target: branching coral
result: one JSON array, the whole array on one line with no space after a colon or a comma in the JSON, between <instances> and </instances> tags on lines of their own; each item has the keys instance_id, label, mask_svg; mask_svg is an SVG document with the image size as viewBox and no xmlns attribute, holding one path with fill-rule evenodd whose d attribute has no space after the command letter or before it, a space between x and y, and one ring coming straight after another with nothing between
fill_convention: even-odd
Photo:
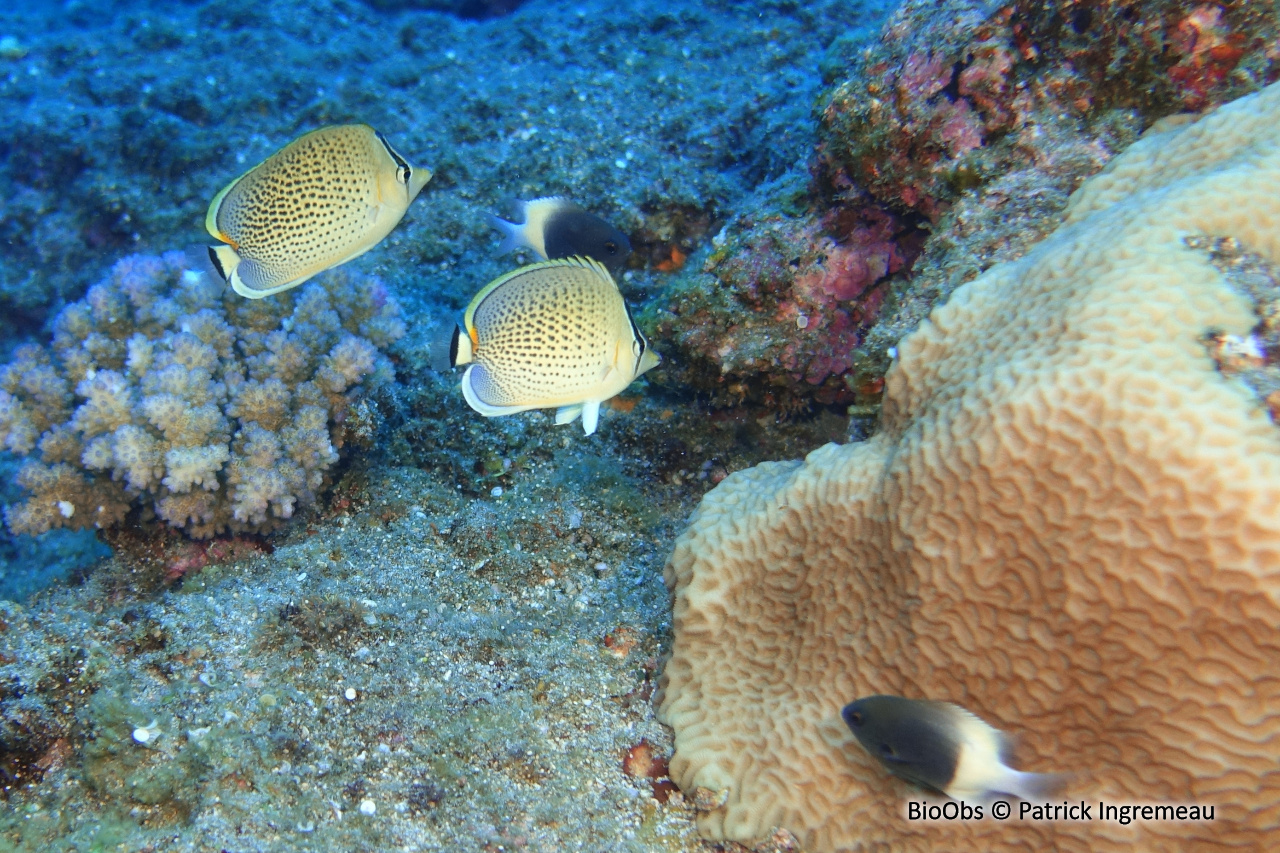
<instances>
[{"instance_id":1,"label":"branching coral","mask_svg":"<svg viewBox=\"0 0 1280 853\"><path fill-rule=\"evenodd\" d=\"M1280 829L1280 779L1273 756L1280 737L1280 433L1249 386L1221 373L1206 343L1216 334L1245 337L1260 319L1201 248L1206 238L1232 239L1270 264L1280 263L1280 88L1279 83L1193 122L1172 122L1138 142L1072 197L1064 224L1023 258L994 267L959 290L899 346L900 358L887 376L881 432L866 443L819 448L803 462L767 463L732 475L707 495L668 563L666 577L674 592L673 650L664 672L660 716L676 730L670 777L703 804L699 827L711 837L752 841L783 825L809 850L1134 850L1270 849ZM892 776L857 744L839 717L843 703L876 692L957 702L1017 736L1020 769L1073 773L1067 796L1111 803L1195 803L1216 808L1215 822L907 821L901 800L927 796Z\"/></svg>"},{"instance_id":2,"label":"branching coral","mask_svg":"<svg viewBox=\"0 0 1280 853\"><path fill-rule=\"evenodd\" d=\"M225 530L253 532L269 529L314 500L338 454L335 430L361 386L388 378L390 367L380 352L405 333L396 305L379 281L338 270L300 292L252 302L240 299L203 274L189 271L182 253L125 257L80 301L66 307L55 320L52 348L23 346L0 372L0 443L28 460L19 478L31 497L4 512L11 532L40 533L54 527L104 527L120 522L131 507L140 507L194 537L205 538Z\"/></svg>"}]
</instances>

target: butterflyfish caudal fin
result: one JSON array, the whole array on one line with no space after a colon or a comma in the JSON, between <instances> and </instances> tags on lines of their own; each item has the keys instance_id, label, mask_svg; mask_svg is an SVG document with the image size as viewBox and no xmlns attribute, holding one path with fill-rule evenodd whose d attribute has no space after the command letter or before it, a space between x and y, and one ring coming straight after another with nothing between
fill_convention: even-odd
<instances>
[{"instance_id":1,"label":"butterflyfish caudal fin","mask_svg":"<svg viewBox=\"0 0 1280 853\"><path fill-rule=\"evenodd\" d=\"M473 359L470 339L459 325L455 324L450 328L440 331L433 335L429 348L429 358L431 369L442 374L452 368L470 363Z\"/></svg>"},{"instance_id":2,"label":"butterflyfish caudal fin","mask_svg":"<svg viewBox=\"0 0 1280 853\"><path fill-rule=\"evenodd\" d=\"M216 272L223 280L229 283L232 275L240 263L241 259L230 245L209 246L207 250L209 261Z\"/></svg>"}]
</instances>

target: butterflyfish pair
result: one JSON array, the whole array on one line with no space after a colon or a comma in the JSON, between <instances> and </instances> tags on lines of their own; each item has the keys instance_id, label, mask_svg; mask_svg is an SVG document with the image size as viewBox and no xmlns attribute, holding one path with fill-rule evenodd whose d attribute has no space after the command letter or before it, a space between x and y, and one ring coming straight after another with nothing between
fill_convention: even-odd
<instances>
[{"instance_id":1,"label":"butterflyfish pair","mask_svg":"<svg viewBox=\"0 0 1280 853\"><path fill-rule=\"evenodd\" d=\"M213 199L206 217L206 230L224 244L208 249L216 270L242 296L257 299L295 287L322 271L340 265L370 250L391 232L433 174L429 169L412 167L379 132L364 123L321 128L300 137L233 181Z\"/></svg>"},{"instance_id":2,"label":"butterflyfish pair","mask_svg":"<svg viewBox=\"0 0 1280 853\"><path fill-rule=\"evenodd\" d=\"M897 696L877 695L860 699L842 708L842 718L863 747L892 773L904 779L935 790L957 800L984 800L1000 792L1031 801L1043 800L1065 785L1066 775L1020 772L1008 766L1011 743L1005 735L963 707L947 702L909 699Z\"/></svg>"},{"instance_id":3,"label":"butterflyfish pair","mask_svg":"<svg viewBox=\"0 0 1280 853\"><path fill-rule=\"evenodd\" d=\"M597 429L600 406L661 361L631 317L620 290L607 268L596 259L575 256L526 265L489 283L472 300L450 344L450 365L467 367L460 384L465 398L472 409L489 418L540 408L556 408L556 424L566 424L580 417L587 436Z\"/></svg>"}]
</instances>

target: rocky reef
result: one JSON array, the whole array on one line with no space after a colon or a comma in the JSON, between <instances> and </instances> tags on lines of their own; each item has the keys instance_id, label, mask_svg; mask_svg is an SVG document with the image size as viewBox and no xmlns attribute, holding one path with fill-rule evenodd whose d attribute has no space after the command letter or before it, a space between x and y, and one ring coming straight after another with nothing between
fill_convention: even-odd
<instances>
[{"instance_id":1,"label":"rocky reef","mask_svg":"<svg viewBox=\"0 0 1280 853\"><path fill-rule=\"evenodd\" d=\"M1280 75L1275 9L1265 4L1158 2L999 3L956 0L900 5L865 51L838 37L829 45L822 69L830 86L817 105L818 140L807 164L758 191L751 211L731 219L709 247L652 302L645 315L677 349L659 381L695 390L716 406L748 405L790 415L826 405L853 406L852 414L875 414L891 347L954 289L999 261L1013 260L1052 229L1071 192L1156 120L1177 112L1206 109L1261 87Z\"/></svg>"},{"instance_id":2,"label":"rocky reef","mask_svg":"<svg viewBox=\"0 0 1280 853\"><path fill-rule=\"evenodd\" d=\"M935 222L947 205L967 190L1029 167L1076 177L1082 172L1074 161L1091 159L1087 149L1115 123L1137 120L1145 124L1164 114L1209 108L1263 86L1280 76L1280 56L1275 47L1280 24L1273 5L1239 2L1204 4L1159 0L1135 3L1088 0L1048 4L909 0L895 12L875 46L870 47L831 92L822 108L819 154L823 175L834 187L859 186L897 210L916 210Z\"/></svg>"},{"instance_id":3,"label":"rocky reef","mask_svg":"<svg viewBox=\"0 0 1280 853\"><path fill-rule=\"evenodd\" d=\"M1270 170L1241 195L1177 113L1210 108L1269 83L1277 66L1273 3L910 1L891 18L881 0L518 3L514 0L120 0L107 17L91 2L0 7L0 440L0 499L16 534L0 546L0 733L0 848L21 850L592 850L760 853L857 849L1254 845L1279 825L1266 751L1273 734L1274 585L1271 534L1273 420L1280 411L1280 268L1275 250ZM497 255L487 217L509 201L563 193L625 231L635 250L618 281L663 364L603 408L597 434L558 428L543 411L486 420L466 407L454 375L429 368L431 343L483 284L529 258ZM367 121L436 177L377 249L295 291L250 305L220 292L169 249L208 239L200 225L210 198L233 177L308 129ZM1075 793L1220 804L1213 839L1197 825L1061 827L908 825L897 806L920 796L867 757L838 720L840 704L868 689L957 700L1023 740L1019 769L1073 772ZM1163 189L1118 161L1087 203L1067 198L1146 132L1127 163L1180 176Z\"/></svg>"},{"instance_id":4,"label":"rocky reef","mask_svg":"<svg viewBox=\"0 0 1280 853\"><path fill-rule=\"evenodd\" d=\"M900 218L876 206L836 209L823 218L768 212L741 217L719 237L698 272L678 278L642 315L662 340L670 342L678 354L666 367L666 382L707 392L713 405L727 407L747 405L789 415L807 412L813 404L828 405L878 399L880 385L873 371L860 371L865 332L878 316L887 292L887 277L909 268L919 252L919 240L912 240Z\"/></svg>"}]
</instances>

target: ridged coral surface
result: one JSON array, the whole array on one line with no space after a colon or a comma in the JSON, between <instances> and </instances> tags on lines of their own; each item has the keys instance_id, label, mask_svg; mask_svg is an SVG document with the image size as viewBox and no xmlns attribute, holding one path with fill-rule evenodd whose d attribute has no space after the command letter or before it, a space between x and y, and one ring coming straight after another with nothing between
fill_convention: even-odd
<instances>
[{"instance_id":1,"label":"ridged coral surface","mask_svg":"<svg viewBox=\"0 0 1280 853\"><path fill-rule=\"evenodd\" d=\"M226 531L263 532L313 501L339 454L341 427L355 389L379 367L379 351L405 333L396 305L378 282L339 271L294 295L246 302L208 274L191 270L182 252L156 256L133 255L118 261L107 278L58 315L51 349L24 345L0 371L0 445L22 456L32 455L17 477L29 498L5 509L5 520L13 533L42 533L56 527L111 527L136 506L197 538Z\"/></svg>"},{"instance_id":2,"label":"ridged coral surface","mask_svg":"<svg viewBox=\"0 0 1280 853\"><path fill-rule=\"evenodd\" d=\"M1076 194L1062 227L1021 260L994 268L964 287L903 343L887 379L882 431L867 443L819 448L803 462L771 463L733 475L706 497L665 570L675 598L673 655L666 667L660 716L676 730L671 776L684 790L727 791L727 800L699 818L706 836L749 841L783 825L810 851L890 849L1263 849L1280 831L1280 669L1280 434L1245 386L1218 373L1201 339L1210 330L1245 336L1258 318L1186 237L1230 237L1274 263L1280 262L1280 88L1273 86L1204 117L1145 137ZM856 743L839 718L843 703L874 692L955 701L1018 738L1013 764L1023 770L1072 772L1066 798L1117 803L1196 803L1216 806L1213 823L1030 822L1014 820L910 822L903 803L926 795L889 774Z\"/></svg>"}]
</instances>

